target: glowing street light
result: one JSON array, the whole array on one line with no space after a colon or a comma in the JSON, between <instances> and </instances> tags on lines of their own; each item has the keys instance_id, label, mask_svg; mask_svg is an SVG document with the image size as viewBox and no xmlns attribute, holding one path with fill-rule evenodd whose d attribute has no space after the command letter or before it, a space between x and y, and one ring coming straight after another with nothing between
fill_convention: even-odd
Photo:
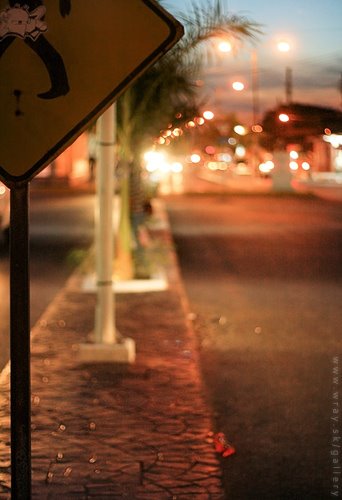
<instances>
[{"instance_id":1,"label":"glowing street light","mask_svg":"<svg viewBox=\"0 0 342 500\"><path fill-rule=\"evenodd\" d=\"M207 110L203 112L203 117L207 120L212 120L214 117L214 113L211 111Z\"/></svg>"},{"instance_id":2,"label":"glowing street light","mask_svg":"<svg viewBox=\"0 0 342 500\"><path fill-rule=\"evenodd\" d=\"M237 81L236 81L232 83L232 88L236 91L240 91L244 90L245 86L243 82Z\"/></svg>"},{"instance_id":3,"label":"glowing street light","mask_svg":"<svg viewBox=\"0 0 342 500\"><path fill-rule=\"evenodd\" d=\"M181 129L179 128L174 128L173 132L172 132L174 137L178 137L182 135L183 133Z\"/></svg>"},{"instance_id":4,"label":"glowing street light","mask_svg":"<svg viewBox=\"0 0 342 500\"><path fill-rule=\"evenodd\" d=\"M240 158L243 158L245 156L246 152L246 148L242 145L237 145L236 149L235 150L235 155Z\"/></svg>"},{"instance_id":5,"label":"glowing street light","mask_svg":"<svg viewBox=\"0 0 342 500\"><path fill-rule=\"evenodd\" d=\"M201 159L201 156L199 154L195 153L193 153L190 157L191 162L195 164L196 164L200 163Z\"/></svg>"},{"instance_id":6,"label":"glowing street light","mask_svg":"<svg viewBox=\"0 0 342 500\"><path fill-rule=\"evenodd\" d=\"M245 127L241 125L236 125L235 127L234 125L234 130L237 134L242 136L246 135L248 131L247 131L246 127Z\"/></svg>"},{"instance_id":7,"label":"glowing street light","mask_svg":"<svg viewBox=\"0 0 342 500\"><path fill-rule=\"evenodd\" d=\"M218 48L221 52L226 53L231 52L232 50L232 44L228 41L222 41L218 44Z\"/></svg>"},{"instance_id":8,"label":"glowing street light","mask_svg":"<svg viewBox=\"0 0 342 500\"><path fill-rule=\"evenodd\" d=\"M278 115L279 120L284 123L290 122L289 121L290 119L288 115L284 113L282 113Z\"/></svg>"},{"instance_id":9,"label":"glowing street light","mask_svg":"<svg viewBox=\"0 0 342 500\"><path fill-rule=\"evenodd\" d=\"M256 50L252 49L250 52L251 56L251 86L252 96L253 118L253 124L251 125L256 125L258 121L259 109L259 81L258 59ZM223 41L218 44L218 49L222 52L230 52L235 49L239 40L235 39L233 41L234 45L229 41ZM237 91L241 91L244 90L245 86L242 82L235 82L232 84L232 88Z\"/></svg>"},{"instance_id":10,"label":"glowing street light","mask_svg":"<svg viewBox=\"0 0 342 500\"><path fill-rule=\"evenodd\" d=\"M286 103L289 104L292 102L292 94L293 90L292 77L292 70L290 67L286 67L285 70L285 89ZM291 49L291 46L289 42L284 40L282 40L277 43L277 48L280 52L284 53L288 53Z\"/></svg>"},{"instance_id":11,"label":"glowing street light","mask_svg":"<svg viewBox=\"0 0 342 500\"><path fill-rule=\"evenodd\" d=\"M280 41L277 43L277 47L280 52L289 52L291 48L290 44L286 41Z\"/></svg>"},{"instance_id":12,"label":"glowing street light","mask_svg":"<svg viewBox=\"0 0 342 500\"><path fill-rule=\"evenodd\" d=\"M151 150L144 153L145 166L146 170L151 173L157 171L160 167L162 165L165 163L165 158L164 154L156 151Z\"/></svg>"},{"instance_id":13,"label":"glowing street light","mask_svg":"<svg viewBox=\"0 0 342 500\"><path fill-rule=\"evenodd\" d=\"M253 125L252 127L252 131L256 133L261 133L263 131L263 127L261 125L257 124L258 125Z\"/></svg>"},{"instance_id":14,"label":"glowing street light","mask_svg":"<svg viewBox=\"0 0 342 500\"><path fill-rule=\"evenodd\" d=\"M196 124L200 126L204 124L205 122L204 118L202 117L196 117L195 120Z\"/></svg>"}]
</instances>

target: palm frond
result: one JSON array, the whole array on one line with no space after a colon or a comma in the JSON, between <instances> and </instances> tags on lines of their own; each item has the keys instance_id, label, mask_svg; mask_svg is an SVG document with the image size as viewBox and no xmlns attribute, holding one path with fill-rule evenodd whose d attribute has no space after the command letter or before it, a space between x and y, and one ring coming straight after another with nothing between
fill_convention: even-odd
<instances>
[{"instance_id":1,"label":"palm frond","mask_svg":"<svg viewBox=\"0 0 342 500\"><path fill-rule=\"evenodd\" d=\"M191 6L190 15L180 12L177 16L184 25L185 29L185 35L176 46L173 50L183 52L190 52L204 42L213 38L228 38L239 41L243 38L256 41L262 33L262 25L253 21L245 16L239 16L225 11L221 0L212 0L214 1L199 2L192 1Z\"/></svg>"}]
</instances>

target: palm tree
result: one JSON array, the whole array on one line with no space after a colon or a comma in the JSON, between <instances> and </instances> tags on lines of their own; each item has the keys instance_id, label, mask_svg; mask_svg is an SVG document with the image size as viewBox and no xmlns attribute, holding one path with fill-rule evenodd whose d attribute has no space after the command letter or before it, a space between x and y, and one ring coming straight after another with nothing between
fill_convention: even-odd
<instances>
[{"instance_id":1,"label":"palm tree","mask_svg":"<svg viewBox=\"0 0 342 500\"><path fill-rule=\"evenodd\" d=\"M179 13L178 17L185 27L185 35L175 46L152 67L141 76L118 100L118 134L119 156L125 172L123 184L123 192L128 195L128 182L129 174L134 183L139 181L140 157L144 145L173 119L176 110L181 112L184 118L198 108L199 102L199 92L195 82L200 76L206 57L203 47L207 48L209 42L215 38L228 38L240 41L247 39L254 39L261 33L260 25L244 17L229 14L223 6L222 0L207 0L203 2L193 0L189 13ZM130 252L130 237L128 233L129 203L124 199L121 221L121 228L125 227L125 231L120 231L119 239L120 251L124 258L127 268L127 256ZM130 274L129 268L126 277Z\"/></svg>"},{"instance_id":2,"label":"palm tree","mask_svg":"<svg viewBox=\"0 0 342 500\"><path fill-rule=\"evenodd\" d=\"M240 42L244 39L255 39L261 33L260 25L243 16L231 15L225 11L222 0L207 0L203 2L193 0L189 14L179 13L178 18L184 24L185 34L179 42L151 68L140 77L123 95L118 102L119 123L118 136L122 158L130 158L139 153L140 145L144 139L159 130L174 114L174 109L196 109L198 102L198 88L195 83L199 77L206 59L203 53L203 46L215 38L225 38L232 39L236 42ZM161 4L167 3L160 1Z\"/></svg>"}]
</instances>

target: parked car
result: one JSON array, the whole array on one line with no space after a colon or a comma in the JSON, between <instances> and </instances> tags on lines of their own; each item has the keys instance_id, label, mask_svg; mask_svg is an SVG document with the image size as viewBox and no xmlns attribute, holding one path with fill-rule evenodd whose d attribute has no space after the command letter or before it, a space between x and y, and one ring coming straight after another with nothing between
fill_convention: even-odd
<instances>
[{"instance_id":1,"label":"parked car","mask_svg":"<svg viewBox=\"0 0 342 500\"><path fill-rule=\"evenodd\" d=\"M1 238L2 242L7 241L9 236L10 214L10 195L9 190L0 180L0 226Z\"/></svg>"}]
</instances>

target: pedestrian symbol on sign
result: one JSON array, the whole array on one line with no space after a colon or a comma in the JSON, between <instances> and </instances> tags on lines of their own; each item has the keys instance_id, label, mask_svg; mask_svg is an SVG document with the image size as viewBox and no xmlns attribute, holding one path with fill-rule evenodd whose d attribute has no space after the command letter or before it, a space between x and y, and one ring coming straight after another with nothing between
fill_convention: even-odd
<instances>
[{"instance_id":1,"label":"pedestrian symbol on sign","mask_svg":"<svg viewBox=\"0 0 342 500\"><path fill-rule=\"evenodd\" d=\"M176 21L154 0L102 0L103 8L95 8L95 0L0 0L0 79L1 83L0 102L0 178L10 183L32 178L74 141L125 89L133 81L148 67L170 48L181 35L181 29Z\"/></svg>"},{"instance_id":2,"label":"pedestrian symbol on sign","mask_svg":"<svg viewBox=\"0 0 342 500\"><path fill-rule=\"evenodd\" d=\"M0 12L0 58L6 50L16 38L22 39L42 60L48 72L51 83L51 87L48 91L37 94L40 99L53 99L67 94L70 89L67 75L63 59L59 53L50 43L45 37L44 34L48 29L45 19L46 9L42 0L9 0L9 6ZM59 11L63 18L70 13L71 8L71 4L70 0L59 0Z\"/></svg>"}]
</instances>

